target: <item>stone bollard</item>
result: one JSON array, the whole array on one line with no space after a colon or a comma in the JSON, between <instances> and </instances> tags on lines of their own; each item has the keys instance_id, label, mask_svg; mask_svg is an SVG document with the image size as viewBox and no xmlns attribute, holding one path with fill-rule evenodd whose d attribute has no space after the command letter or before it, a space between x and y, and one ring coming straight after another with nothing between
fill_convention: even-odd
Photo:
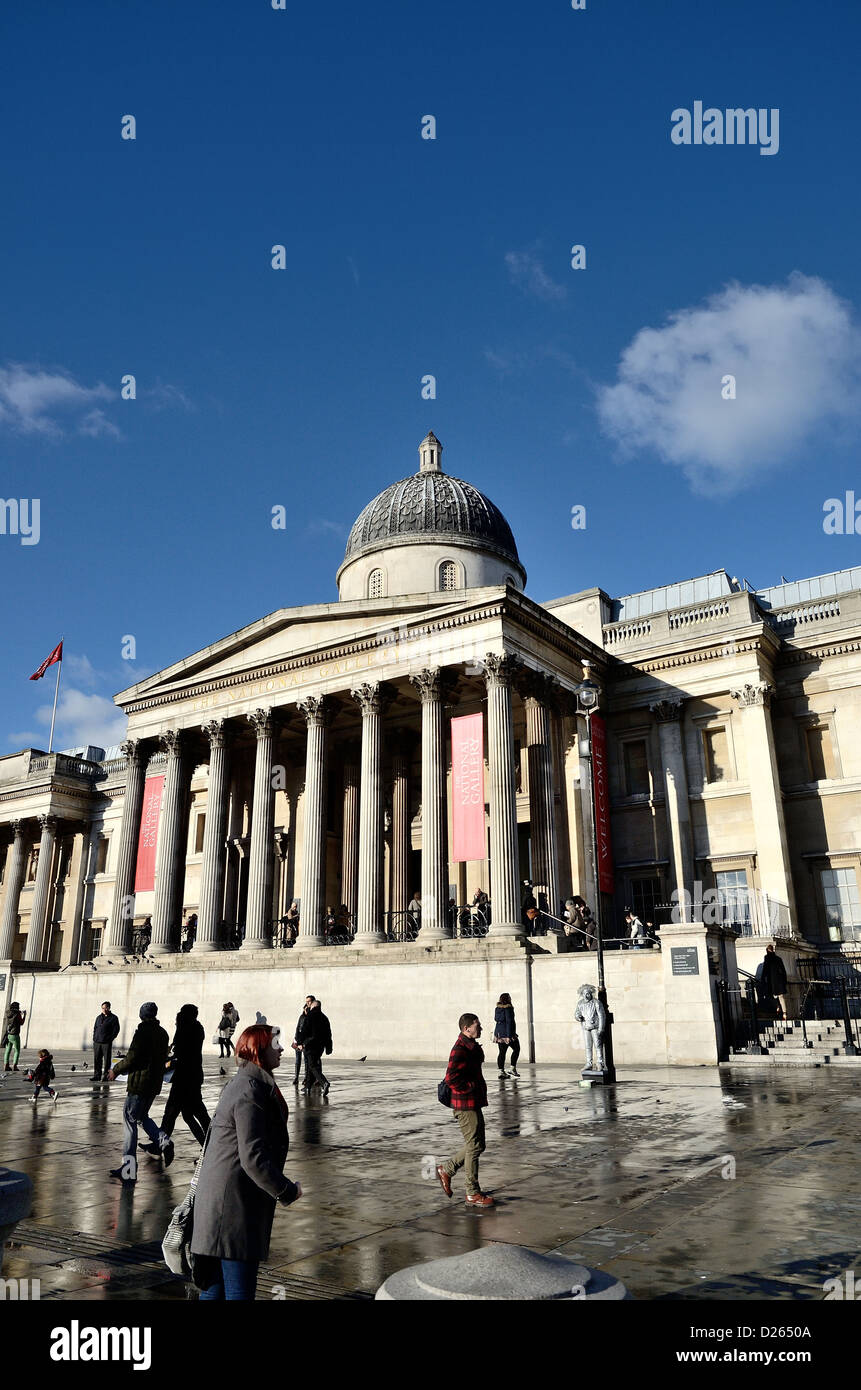
<instances>
[{"instance_id":1,"label":"stone bollard","mask_svg":"<svg viewBox=\"0 0 861 1390\"><path fill-rule=\"evenodd\" d=\"M26 1174L0 1167L0 1269L2 1269L3 1249L17 1222L29 1216L32 1204L32 1182Z\"/></svg>"},{"instance_id":2,"label":"stone bollard","mask_svg":"<svg viewBox=\"0 0 861 1390\"><path fill-rule=\"evenodd\" d=\"M606 1272L589 1268L562 1256L541 1254L517 1245L493 1243L467 1253L408 1267L390 1276L377 1291L376 1300L456 1300L617 1301L631 1298L623 1284Z\"/></svg>"}]
</instances>

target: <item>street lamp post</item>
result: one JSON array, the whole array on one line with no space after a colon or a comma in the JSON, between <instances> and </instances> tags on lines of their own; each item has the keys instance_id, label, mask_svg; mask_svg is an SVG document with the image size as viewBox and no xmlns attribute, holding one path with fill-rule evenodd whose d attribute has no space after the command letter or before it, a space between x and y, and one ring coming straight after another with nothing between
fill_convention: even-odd
<instances>
[{"instance_id":1,"label":"street lamp post","mask_svg":"<svg viewBox=\"0 0 861 1390\"><path fill-rule=\"evenodd\" d=\"M612 1032L612 1017L607 998L604 967L604 944L598 854L597 816L598 810L596 791L591 719L599 708L600 688L590 677L591 663L583 660L584 680L575 688L578 712L585 716L590 780L592 858L594 874L594 914L596 930L598 982L598 998L606 1012L606 1029L603 1040L604 1060L603 1084L613 1084L616 1080L613 1055Z\"/></svg>"}]
</instances>

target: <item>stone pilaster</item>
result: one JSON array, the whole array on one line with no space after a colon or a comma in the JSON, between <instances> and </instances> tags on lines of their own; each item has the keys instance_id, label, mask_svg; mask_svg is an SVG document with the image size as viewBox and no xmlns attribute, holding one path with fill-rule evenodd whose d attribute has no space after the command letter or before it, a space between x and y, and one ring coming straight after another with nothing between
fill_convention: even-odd
<instances>
[{"instance_id":1,"label":"stone pilaster","mask_svg":"<svg viewBox=\"0 0 861 1390\"><path fill-rule=\"evenodd\" d=\"M387 701L387 691L382 682L362 684L351 692L362 711L362 744L361 767L358 896L355 945L383 941L382 861L383 839L383 792L381 756L383 710Z\"/></svg>"},{"instance_id":2,"label":"stone pilaster","mask_svg":"<svg viewBox=\"0 0 861 1390\"><path fill-rule=\"evenodd\" d=\"M296 944L300 947L315 947L324 944L327 799L328 775L328 731L331 718L331 702L324 696L310 695L297 704L307 724L307 746L306 755L304 847L300 917L300 934Z\"/></svg>"},{"instance_id":3,"label":"stone pilaster","mask_svg":"<svg viewBox=\"0 0 861 1390\"><path fill-rule=\"evenodd\" d=\"M167 754L167 768L157 847L154 908L152 922L152 934L148 954L155 955L175 953L178 948L180 921L180 885L184 880L185 840L181 830L185 807L184 764L185 741L183 731L171 730L159 736L159 742Z\"/></svg>"},{"instance_id":4,"label":"stone pilaster","mask_svg":"<svg viewBox=\"0 0 861 1390\"><path fill-rule=\"evenodd\" d=\"M359 751L350 746L346 752L344 770L343 830L342 837L342 901L346 904L354 923L357 910L358 896L359 836L359 786L360 780Z\"/></svg>"},{"instance_id":5,"label":"stone pilaster","mask_svg":"<svg viewBox=\"0 0 861 1390\"><path fill-rule=\"evenodd\" d=\"M273 722L271 709L258 709L247 716L256 731L256 745L248 892L245 932L242 950L270 949L272 945L270 912L274 822L274 796L272 781Z\"/></svg>"},{"instance_id":6,"label":"stone pilaster","mask_svg":"<svg viewBox=\"0 0 861 1390\"><path fill-rule=\"evenodd\" d=\"M17 934L17 925L20 902L20 896L26 870L27 850L27 840L25 834L25 823L22 819L11 822L13 837L10 855L7 862L5 890L3 901L2 918L0 918L0 960L11 959L14 942Z\"/></svg>"},{"instance_id":7,"label":"stone pilaster","mask_svg":"<svg viewBox=\"0 0 861 1390\"><path fill-rule=\"evenodd\" d=\"M693 914L701 910L692 907L692 895L694 891L694 861L688 783L682 735L682 719L683 701L680 696L670 696L649 705L658 722L660 747L664 782L666 811L679 921L683 923L690 921Z\"/></svg>"},{"instance_id":8,"label":"stone pilaster","mask_svg":"<svg viewBox=\"0 0 861 1390\"><path fill-rule=\"evenodd\" d=\"M47 814L38 816L41 833L39 855L24 960L37 962L42 960L45 941L48 902L50 890L52 865L57 831L57 817Z\"/></svg>"},{"instance_id":9,"label":"stone pilaster","mask_svg":"<svg viewBox=\"0 0 861 1390\"><path fill-rule=\"evenodd\" d=\"M424 940L440 940L450 935L447 907L448 895L447 852L447 798L443 717L444 673L440 668L423 670L411 676L410 681L420 692L422 704L422 906L420 938Z\"/></svg>"},{"instance_id":10,"label":"stone pilaster","mask_svg":"<svg viewBox=\"0 0 861 1390\"><path fill-rule=\"evenodd\" d=\"M210 953L223 948L222 917L224 887L228 781L226 776L227 756L225 721L219 718L201 726L210 743L209 774L201 869L197 935L192 948L193 953Z\"/></svg>"},{"instance_id":11,"label":"stone pilaster","mask_svg":"<svg viewBox=\"0 0 861 1390\"><path fill-rule=\"evenodd\" d=\"M731 690L729 695L739 703L743 731L752 815L756 845L758 878L762 892L775 902L787 904L790 922L797 926L794 893L770 707L774 691L769 683L760 680Z\"/></svg>"},{"instance_id":12,"label":"stone pilaster","mask_svg":"<svg viewBox=\"0 0 861 1390\"><path fill-rule=\"evenodd\" d=\"M126 761L126 788L124 797L118 857L111 918L106 941L102 947L102 956L111 951L125 954L130 949L135 900L135 879L147 757L142 740L128 740L120 746Z\"/></svg>"},{"instance_id":13,"label":"stone pilaster","mask_svg":"<svg viewBox=\"0 0 861 1390\"><path fill-rule=\"evenodd\" d=\"M523 934L518 890L519 866L516 812L516 793L512 701L512 680L521 663L513 656L488 653L484 659L488 704L488 742L490 797L490 871L492 920L491 933L498 936L515 936Z\"/></svg>"},{"instance_id":14,"label":"stone pilaster","mask_svg":"<svg viewBox=\"0 0 861 1390\"><path fill-rule=\"evenodd\" d=\"M552 710L558 690L556 681L540 672L531 673L522 686L527 722L527 747L530 815L532 836L533 880L536 891L542 890L546 893L548 910L556 915L559 909L559 869L553 775L554 754L553 745Z\"/></svg>"}]
</instances>

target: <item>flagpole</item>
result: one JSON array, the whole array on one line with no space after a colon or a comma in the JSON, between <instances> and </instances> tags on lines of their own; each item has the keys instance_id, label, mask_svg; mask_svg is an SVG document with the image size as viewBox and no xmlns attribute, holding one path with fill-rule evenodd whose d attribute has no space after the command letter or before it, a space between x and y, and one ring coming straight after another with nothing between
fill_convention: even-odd
<instances>
[{"instance_id":1,"label":"flagpole","mask_svg":"<svg viewBox=\"0 0 861 1390\"><path fill-rule=\"evenodd\" d=\"M61 669L62 665L62 657L57 663L58 667L54 698L50 733L48 754L50 755L52 751L55 721Z\"/></svg>"}]
</instances>

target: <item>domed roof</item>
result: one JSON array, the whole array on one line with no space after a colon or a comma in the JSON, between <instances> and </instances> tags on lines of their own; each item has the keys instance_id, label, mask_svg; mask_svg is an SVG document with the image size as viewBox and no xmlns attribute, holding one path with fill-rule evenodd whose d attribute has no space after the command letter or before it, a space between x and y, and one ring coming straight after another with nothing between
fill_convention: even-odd
<instances>
[{"instance_id":1,"label":"domed roof","mask_svg":"<svg viewBox=\"0 0 861 1390\"><path fill-rule=\"evenodd\" d=\"M439 463L442 446L431 432L420 446L421 466L419 472L390 485L363 509L352 528L346 547L344 564L358 556L393 543L402 544L449 537L454 541L494 552L520 566L516 544L510 526L498 508L482 493L466 481L444 474Z\"/></svg>"}]
</instances>

